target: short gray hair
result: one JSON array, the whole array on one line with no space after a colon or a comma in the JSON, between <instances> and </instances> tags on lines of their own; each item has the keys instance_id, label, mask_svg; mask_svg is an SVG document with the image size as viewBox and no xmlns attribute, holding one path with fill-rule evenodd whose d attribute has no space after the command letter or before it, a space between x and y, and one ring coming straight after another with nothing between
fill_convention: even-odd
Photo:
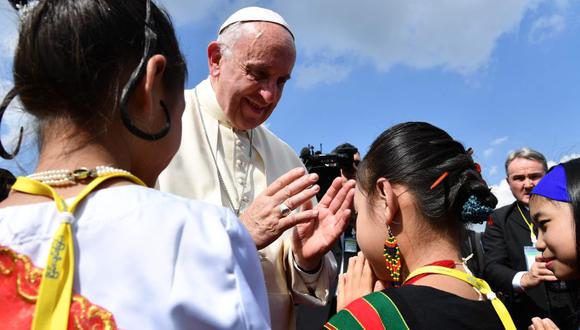
<instances>
[{"instance_id":1,"label":"short gray hair","mask_svg":"<svg viewBox=\"0 0 580 330\"><path fill-rule=\"evenodd\" d=\"M230 25L221 32L218 36L217 41L220 47L221 54L223 58L228 59L233 56L233 50L237 42L244 36L252 36L258 38L264 33L262 28L258 27L256 23L264 23L260 21L250 21L246 22L236 22ZM293 35L288 31L288 42L291 43L292 47L295 47ZM274 24L273 22L268 24Z\"/></svg>"},{"instance_id":2,"label":"short gray hair","mask_svg":"<svg viewBox=\"0 0 580 330\"><path fill-rule=\"evenodd\" d=\"M228 59L233 55L233 49L235 45L241 37L245 35L252 34L257 35L259 32L255 25L256 24L247 24L253 22L236 22L227 27L223 32L218 35L217 41L220 46L221 53L222 57Z\"/></svg>"},{"instance_id":3,"label":"short gray hair","mask_svg":"<svg viewBox=\"0 0 580 330\"><path fill-rule=\"evenodd\" d=\"M543 154L537 151L530 148L525 147L514 151L509 154L506 160L505 165L505 170L508 175L508 166L514 159L518 158L522 158L538 162L542 164L545 172L547 172L548 168L546 159Z\"/></svg>"}]
</instances>

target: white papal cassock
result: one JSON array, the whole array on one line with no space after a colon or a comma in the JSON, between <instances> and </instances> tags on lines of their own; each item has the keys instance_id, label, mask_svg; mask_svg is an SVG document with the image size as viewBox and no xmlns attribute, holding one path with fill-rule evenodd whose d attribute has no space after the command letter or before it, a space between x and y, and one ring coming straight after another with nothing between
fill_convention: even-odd
<instances>
[{"instance_id":1,"label":"white papal cassock","mask_svg":"<svg viewBox=\"0 0 580 330\"><path fill-rule=\"evenodd\" d=\"M160 189L186 197L229 207L231 199L234 209L239 208L242 212L270 184L286 172L303 164L291 148L262 125L249 132L237 130L231 127L223 111L219 105L209 79L205 79L192 90L185 91L186 106L183 116L183 131L180 149L171 163L159 178ZM329 299L329 284L336 274L336 261L330 251L324 258L321 270L315 274L309 274L302 272L295 267L292 252L291 230L287 230L281 237L259 252L267 289L273 329L294 329L294 303L323 306ZM225 186L220 185L216 165L216 160Z\"/></svg>"}]
</instances>

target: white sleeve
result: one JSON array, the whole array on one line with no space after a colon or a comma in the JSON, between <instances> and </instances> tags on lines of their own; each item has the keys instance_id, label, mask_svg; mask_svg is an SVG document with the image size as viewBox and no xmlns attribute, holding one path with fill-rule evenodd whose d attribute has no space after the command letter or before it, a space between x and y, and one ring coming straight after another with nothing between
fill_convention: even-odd
<instances>
[{"instance_id":1,"label":"white sleeve","mask_svg":"<svg viewBox=\"0 0 580 330\"><path fill-rule=\"evenodd\" d=\"M513 289L517 292L523 292L524 290L524 289L521 285L521 279L526 272L527 271L519 271L521 272L517 272L512 280L512 285Z\"/></svg>"},{"instance_id":2,"label":"white sleeve","mask_svg":"<svg viewBox=\"0 0 580 330\"><path fill-rule=\"evenodd\" d=\"M337 273L337 265L333 253L330 251L324 255L321 266L318 272L314 274L309 274L302 271L297 267L292 252L288 253L288 259L291 290L293 297L295 303L317 306L323 306L332 298L330 294L330 283L335 280Z\"/></svg>"},{"instance_id":3,"label":"white sleeve","mask_svg":"<svg viewBox=\"0 0 580 330\"><path fill-rule=\"evenodd\" d=\"M270 328L271 323L270 316L269 305L263 272L258 253L255 243L246 229L241 223L239 219L228 209L227 215L228 215L226 230L228 231L232 246L232 250L236 266L235 273L239 280L239 293L242 304L245 310L246 322L250 329L259 329Z\"/></svg>"},{"instance_id":4,"label":"white sleeve","mask_svg":"<svg viewBox=\"0 0 580 330\"><path fill-rule=\"evenodd\" d=\"M264 280L255 245L245 229L231 211L220 208L206 208L200 211L199 207L191 212L197 215L184 226L179 245L171 293L171 314L176 328L215 329L271 329L269 310Z\"/></svg>"}]
</instances>

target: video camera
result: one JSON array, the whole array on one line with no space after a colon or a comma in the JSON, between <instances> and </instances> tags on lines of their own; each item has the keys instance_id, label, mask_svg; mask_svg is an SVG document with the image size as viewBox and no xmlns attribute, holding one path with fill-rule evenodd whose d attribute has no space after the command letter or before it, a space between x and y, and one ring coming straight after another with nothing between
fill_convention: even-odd
<instances>
[{"instance_id":1,"label":"video camera","mask_svg":"<svg viewBox=\"0 0 580 330\"><path fill-rule=\"evenodd\" d=\"M320 200L324 195L332 183L335 178L341 176L341 169L344 171L353 171L353 154L345 153L333 153L323 154L321 144L319 151L314 151L314 146L309 145L301 149L300 157L309 173L317 173L319 176L318 184L321 188L317 195L317 199Z\"/></svg>"}]
</instances>

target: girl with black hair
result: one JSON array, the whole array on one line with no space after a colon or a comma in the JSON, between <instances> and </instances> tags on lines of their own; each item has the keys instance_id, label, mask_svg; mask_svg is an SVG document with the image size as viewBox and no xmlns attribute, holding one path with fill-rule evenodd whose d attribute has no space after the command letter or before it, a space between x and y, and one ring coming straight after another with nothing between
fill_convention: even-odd
<instances>
[{"instance_id":1,"label":"girl with black hair","mask_svg":"<svg viewBox=\"0 0 580 330\"><path fill-rule=\"evenodd\" d=\"M374 141L359 168L357 176L357 188L354 199L357 212L357 241L363 252L350 260L347 274L339 279L338 313L325 325L327 329L497 329L515 329L512 319L503 305L485 282L472 276L460 256L460 244L465 225L469 223L480 223L486 220L497 202L479 173L481 168L471 159L471 153L442 130L427 123L409 122L397 125L385 131ZM371 293L378 283L386 283L387 289Z\"/></svg>"},{"instance_id":2,"label":"girl with black hair","mask_svg":"<svg viewBox=\"0 0 580 330\"><path fill-rule=\"evenodd\" d=\"M18 177L8 197L0 205L0 324L5 328L64 329L69 328L196 329L261 329L271 327L263 277L254 243L237 218L225 209L181 198L152 189L159 174L167 165L179 147L181 134L181 116L184 109L183 89L186 67L169 17L150 0L42 0L33 2L14 0L12 4L21 14L19 38L14 59L14 87L8 92L0 108L0 118L13 98L18 96L25 110L38 119L40 152L36 172L26 177ZM9 152L0 143L0 155L9 160L19 149Z\"/></svg>"},{"instance_id":3,"label":"girl with black hair","mask_svg":"<svg viewBox=\"0 0 580 330\"><path fill-rule=\"evenodd\" d=\"M551 271L558 279L568 281L567 285L577 287L580 279L580 159L574 159L553 167L532 191L530 201L530 213L534 222L538 229L538 239L535 247L542 253L536 257L536 262L545 263L545 268ZM557 329L556 325L548 319L541 320L535 317L530 329L540 330L545 329ZM572 323L577 325L573 328L580 327L580 317L577 310L575 315L570 315ZM577 309L579 300L576 296Z\"/></svg>"}]
</instances>

